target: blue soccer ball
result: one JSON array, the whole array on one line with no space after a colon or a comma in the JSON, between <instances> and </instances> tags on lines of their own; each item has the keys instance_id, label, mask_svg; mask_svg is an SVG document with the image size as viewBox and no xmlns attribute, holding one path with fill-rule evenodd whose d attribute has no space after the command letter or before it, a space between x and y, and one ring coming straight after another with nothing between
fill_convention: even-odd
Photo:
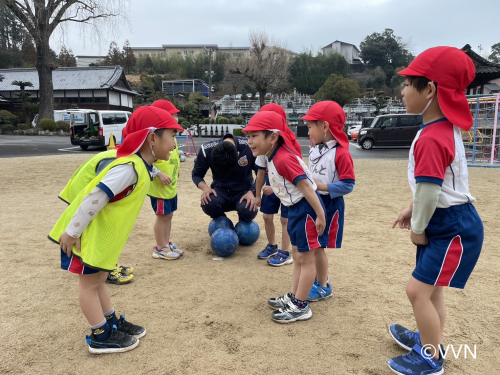
<instances>
[{"instance_id":1,"label":"blue soccer ball","mask_svg":"<svg viewBox=\"0 0 500 375\"><path fill-rule=\"evenodd\" d=\"M248 246L253 244L259 239L260 233L260 229L257 223L253 221L249 222L241 221L237 223L237 224L234 230L239 238L239 242L241 245Z\"/></svg>"},{"instance_id":2,"label":"blue soccer ball","mask_svg":"<svg viewBox=\"0 0 500 375\"><path fill-rule=\"evenodd\" d=\"M210 242L211 247L213 252L217 255L221 257L226 257L232 255L236 250L238 246L239 242L238 237L235 232L231 229L227 228L219 228L212 234Z\"/></svg>"},{"instance_id":3,"label":"blue soccer ball","mask_svg":"<svg viewBox=\"0 0 500 375\"><path fill-rule=\"evenodd\" d=\"M233 230L234 230L234 226L231 220L225 216L221 216L211 221L208 227L208 232L210 237L217 229L223 228L227 228Z\"/></svg>"}]
</instances>

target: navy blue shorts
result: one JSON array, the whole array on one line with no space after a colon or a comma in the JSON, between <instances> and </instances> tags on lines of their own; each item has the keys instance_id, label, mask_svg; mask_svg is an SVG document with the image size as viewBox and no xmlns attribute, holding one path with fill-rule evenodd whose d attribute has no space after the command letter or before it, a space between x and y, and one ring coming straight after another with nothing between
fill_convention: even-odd
<instances>
[{"instance_id":1,"label":"navy blue shorts","mask_svg":"<svg viewBox=\"0 0 500 375\"><path fill-rule=\"evenodd\" d=\"M329 194L327 195L319 195L324 205L326 214L326 227L325 232L328 233L328 244L327 248L341 248L342 241L343 237L344 219L344 215L345 207L344 200L342 196L332 199Z\"/></svg>"},{"instance_id":2,"label":"navy blue shorts","mask_svg":"<svg viewBox=\"0 0 500 375\"><path fill-rule=\"evenodd\" d=\"M79 258L73 255L69 257L61 248L61 269L69 271L73 273L80 274L94 274L100 271L91 267L85 266Z\"/></svg>"},{"instance_id":3,"label":"navy blue shorts","mask_svg":"<svg viewBox=\"0 0 500 375\"><path fill-rule=\"evenodd\" d=\"M463 289L478 260L482 247L484 236L483 224L477 212L472 204L464 204L447 208L437 208L425 231L429 243L425 246L417 246L416 265L412 275L415 279L427 284L439 286L448 286Z\"/></svg>"},{"instance_id":4,"label":"navy blue shorts","mask_svg":"<svg viewBox=\"0 0 500 375\"><path fill-rule=\"evenodd\" d=\"M307 252L319 248L324 248L329 247L329 242L328 231L325 229L324 233L319 238L316 228L316 213L304 197L298 203L288 207L288 221L287 228L292 245L297 247L299 252ZM320 202L324 209L323 199L319 198Z\"/></svg>"},{"instance_id":5,"label":"navy blue shorts","mask_svg":"<svg viewBox=\"0 0 500 375\"><path fill-rule=\"evenodd\" d=\"M174 198L170 199L165 199L167 200L151 197L150 198L152 207L156 215L168 215L172 213L177 210L177 207L178 199L176 195Z\"/></svg>"},{"instance_id":6,"label":"navy blue shorts","mask_svg":"<svg viewBox=\"0 0 500 375\"><path fill-rule=\"evenodd\" d=\"M279 198L274 194L268 195L262 194L262 203L260 211L265 214L277 214L281 207L281 217L287 219L288 217L288 207L282 204Z\"/></svg>"}]
</instances>

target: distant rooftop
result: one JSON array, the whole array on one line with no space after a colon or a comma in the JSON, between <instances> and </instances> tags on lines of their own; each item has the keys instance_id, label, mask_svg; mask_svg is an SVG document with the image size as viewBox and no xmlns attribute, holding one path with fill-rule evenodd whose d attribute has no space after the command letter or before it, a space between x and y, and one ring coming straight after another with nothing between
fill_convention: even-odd
<instances>
[{"instance_id":1,"label":"distant rooftop","mask_svg":"<svg viewBox=\"0 0 500 375\"><path fill-rule=\"evenodd\" d=\"M352 46L359 52L360 52L357 46L353 44L337 40L333 42L324 47L323 48L323 49L332 46L332 44L337 43L337 42L343 44L351 45Z\"/></svg>"}]
</instances>

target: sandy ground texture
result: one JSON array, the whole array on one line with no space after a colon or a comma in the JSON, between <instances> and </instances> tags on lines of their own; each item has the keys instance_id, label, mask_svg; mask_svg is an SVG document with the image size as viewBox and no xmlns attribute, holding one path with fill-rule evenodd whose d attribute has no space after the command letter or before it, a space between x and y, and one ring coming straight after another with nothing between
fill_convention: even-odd
<instances>
[{"instance_id":1,"label":"sandy ground texture","mask_svg":"<svg viewBox=\"0 0 500 375\"><path fill-rule=\"evenodd\" d=\"M135 266L135 279L130 285L108 286L117 312L126 314L128 320L146 327L148 332L137 349L127 353L97 356L89 353L84 339L90 330L78 306L77 276L60 270L60 250L45 238L66 205L56 197L73 172L89 156L83 155L1 159L0 174L4 182L0 197L0 332L0 374L308 374L389 374L385 359L405 353L391 339L387 329L393 321L416 329L411 308L405 293L405 286L414 266L415 252L407 231L390 229L393 220L410 201L411 195L406 179L406 161L372 160L355 160L357 181L354 192L346 198L346 223L342 250L328 250L334 298L312 304L313 319L283 326L272 322L266 300L289 291L292 267L271 268L255 256L267 243L261 214L256 219L262 229L260 240L251 247L240 247L234 255L221 261L214 261L207 232L208 220L199 207L200 194L191 181L192 158L181 164L179 207L173 222L173 240L187 253L179 260L171 262L152 259L154 214L147 199L121 257L121 264ZM500 170L472 168L470 172L471 193L478 198L476 206L485 224L485 241L482 255L464 291L446 289L448 316L444 344L453 344L457 352L460 345L476 346L477 360L461 351L458 359L449 356L445 366L446 374L494 374L500 365L496 351L500 346L499 248L500 236L498 229ZM278 224L278 239L282 233Z\"/></svg>"}]
</instances>

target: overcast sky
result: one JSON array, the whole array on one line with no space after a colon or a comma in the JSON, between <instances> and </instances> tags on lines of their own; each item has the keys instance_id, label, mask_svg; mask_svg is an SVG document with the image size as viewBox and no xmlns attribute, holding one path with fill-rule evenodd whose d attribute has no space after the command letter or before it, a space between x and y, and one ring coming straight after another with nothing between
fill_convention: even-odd
<instances>
[{"instance_id":1,"label":"overcast sky","mask_svg":"<svg viewBox=\"0 0 500 375\"><path fill-rule=\"evenodd\" d=\"M81 37L78 26L70 26L66 43L76 55L106 55L110 40L115 40L121 48L127 38L133 47L155 47L164 44L217 44L221 46L247 46L249 28L265 28L269 34L285 42L289 49L298 52L308 49L316 50L336 40L352 43L359 47L360 42L368 35L374 32L381 32L386 28L392 28L396 35L412 41L412 53L417 54L428 48L440 45L446 45L460 48L469 43L477 53L481 44L488 51L494 43L500 43L500 0L467 1L462 0L292 0L176 0L131 0L128 15L130 27L123 26L117 35L108 35L101 47ZM53 38L52 47L58 52L60 48L59 38Z\"/></svg>"}]
</instances>

